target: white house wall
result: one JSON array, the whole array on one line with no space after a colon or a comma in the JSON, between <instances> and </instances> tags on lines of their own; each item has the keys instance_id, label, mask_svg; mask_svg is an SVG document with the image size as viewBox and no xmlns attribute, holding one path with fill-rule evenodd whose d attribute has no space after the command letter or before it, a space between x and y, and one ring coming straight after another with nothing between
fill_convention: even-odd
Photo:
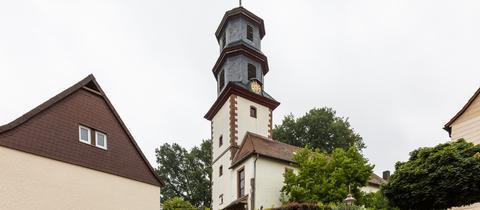
<instances>
[{"instance_id":1,"label":"white house wall","mask_svg":"<svg viewBox=\"0 0 480 210\"><path fill-rule=\"evenodd\" d=\"M35 209L64 210L77 209L75 210L107 209L126 210L133 209L158 210L160 207L160 188L156 186L78 166L3 147L0 147L0 168L9 170L0 170L0 209L30 210Z\"/></svg>"},{"instance_id":2,"label":"white house wall","mask_svg":"<svg viewBox=\"0 0 480 210\"><path fill-rule=\"evenodd\" d=\"M281 193L281 189L284 185L284 179L283 175L285 171L285 168L289 168L294 169L290 164L266 158L260 158L257 162L257 177L256 188L259 189L256 193L255 204L255 208L261 209L260 208L262 205L264 209L266 208L277 207L281 206L280 198Z\"/></svg>"},{"instance_id":3,"label":"white house wall","mask_svg":"<svg viewBox=\"0 0 480 210\"><path fill-rule=\"evenodd\" d=\"M269 128L270 112L269 108L246 99L239 96L237 99L237 103L238 111L237 109L238 117L238 137L239 141L242 141L247 131L260 135L265 136L265 137L269 136ZM257 118L250 117L250 107L253 106L257 109Z\"/></svg>"}]
</instances>

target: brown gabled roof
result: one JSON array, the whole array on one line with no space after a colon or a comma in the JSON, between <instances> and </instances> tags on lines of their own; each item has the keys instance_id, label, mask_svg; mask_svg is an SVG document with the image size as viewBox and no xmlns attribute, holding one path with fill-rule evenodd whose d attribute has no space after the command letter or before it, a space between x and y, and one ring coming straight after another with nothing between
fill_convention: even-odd
<instances>
[{"instance_id":1,"label":"brown gabled roof","mask_svg":"<svg viewBox=\"0 0 480 210\"><path fill-rule=\"evenodd\" d=\"M368 181L368 183L371 185L380 186L387 183L388 182L376 174L374 173L373 172Z\"/></svg>"},{"instance_id":2,"label":"brown gabled roof","mask_svg":"<svg viewBox=\"0 0 480 210\"><path fill-rule=\"evenodd\" d=\"M158 183L155 185L164 186L164 182L158 177L142 152L131 134L128 130L124 123L107 97L96 81L95 77L91 74L79 82L67 89L45 102L13 121L7 124L0 127L0 135L12 130L26 123L31 119L58 103L69 96L80 90L85 90L101 97L105 102L112 113L127 135L129 139L134 146L136 151L141 157L141 158L148 168L150 172L155 178ZM32 147L26 148L28 147L22 148L24 144L14 144L15 149L27 152L32 151ZM51 152L51 155L47 155L39 154L40 155L62 161L62 158L54 158L55 154ZM88 165L82 165L80 166L88 167ZM143 179L138 181L144 181Z\"/></svg>"},{"instance_id":3,"label":"brown gabled roof","mask_svg":"<svg viewBox=\"0 0 480 210\"><path fill-rule=\"evenodd\" d=\"M230 169L235 167L253 155L257 155L285 162L292 163L296 162L292 159L296 152L301 148L274 140L265 137L248 131L243 140L243 141L233 159ZM368 183L371 185L380 186L388 182L374 173L373 173L369 178Z\"/></svg>"},{"instance_id":4,"label":"brown gabled roof","mask_svg":"<svg viewBox=\"0 0 480 210\"><path fill-rule=\"evenodd\" d=\"M468 101L456 115L453 118L452 117L448 123L446 123L443 129L449 132L450 135L451 133L451 125L463 114L474 101L480 94L480 88L479 88Z\"/></svg>"},{"instance_id":5,"label":"brown gabled roof","mask_svg":"<svg viewBox=\"0 0 480 210\"><path fill-rule=\"evenodd\" d=\"M277 141L264 137L260 135L249 132L247 132L241 145L232 162L232 168L239 164L245 160L252 155L257 154L266 157L271 158L282 161L294 163L292 159L296 151L301 148L294 146Z\"/></svg>"}]
</instances>

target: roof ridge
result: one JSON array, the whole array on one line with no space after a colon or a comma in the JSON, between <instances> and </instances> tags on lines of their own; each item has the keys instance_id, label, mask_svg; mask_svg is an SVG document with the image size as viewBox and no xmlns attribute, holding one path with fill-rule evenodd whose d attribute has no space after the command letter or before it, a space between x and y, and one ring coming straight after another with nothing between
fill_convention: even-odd
<instances>
[{"instance_id":1,"label":"roof ridge","mask_svg":"<svg viewBox=\"0 0 480 210\"><path fill-rule=\"evenodd\" d=\"M95 76L94 78L93 74L89 74L89 75L80 81L63 91L52 97L51 98L32 109L19 117L8 123L0 126L0 133L3 133L17 127L25 122L29 119L35 116L48 108L54 104L55 104L67 96L71 94L80 88L92 81L95 81Z\"/></svg>"}]
</instances>

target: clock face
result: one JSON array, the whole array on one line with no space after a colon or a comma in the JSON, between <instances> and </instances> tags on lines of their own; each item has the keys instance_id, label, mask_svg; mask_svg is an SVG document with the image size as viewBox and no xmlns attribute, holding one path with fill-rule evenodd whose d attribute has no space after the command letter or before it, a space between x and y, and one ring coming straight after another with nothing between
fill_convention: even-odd
<instances>
[{"instance_id":1,"label":"clock face","mask_svg":"<svg viewBox=\"0 0 480 210\"><path fill-rule=\"evenodd\" d=\"M260 84L256 81L251 81L250 83L250 87L251 91L257 94L260 94L262 92L262 88Z\"/></svg>"}]
</instances>

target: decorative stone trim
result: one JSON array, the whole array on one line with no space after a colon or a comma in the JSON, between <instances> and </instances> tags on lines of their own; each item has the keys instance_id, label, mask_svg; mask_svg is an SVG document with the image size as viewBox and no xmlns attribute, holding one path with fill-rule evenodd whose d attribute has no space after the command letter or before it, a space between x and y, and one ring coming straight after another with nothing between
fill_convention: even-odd
<instances>
[{"instance_id":1,"label":"decorative stone trim","mask_svg":"<svg viewBox=\"0 0 480 210\"><path fill-rule=\"evenodd\" d=\"M230 110L229 114L230 120L230 150L231 154L230 159L234 159L233 158L236 153L238 149L238 143L237 145L238 135L238 117L237 109L238 111L237 102L237 95L233 94L232 94L229 99L229 106Z\"/></svg>"},{"instance_id":2,"label":"decorative stone trim","mask_svg":"<svg viewBox=\"0 0 480 210\"><path fill-rule=\"evenodd\" d=\"M271 115L273 115L272 111L273 113L272 109L269 109L269 116L268 131L268 138L271 139L273 138L272 131L272 125L273 127L272 123L273 125L272 120L273 116Z\"/></svg>"}]
</instances>

